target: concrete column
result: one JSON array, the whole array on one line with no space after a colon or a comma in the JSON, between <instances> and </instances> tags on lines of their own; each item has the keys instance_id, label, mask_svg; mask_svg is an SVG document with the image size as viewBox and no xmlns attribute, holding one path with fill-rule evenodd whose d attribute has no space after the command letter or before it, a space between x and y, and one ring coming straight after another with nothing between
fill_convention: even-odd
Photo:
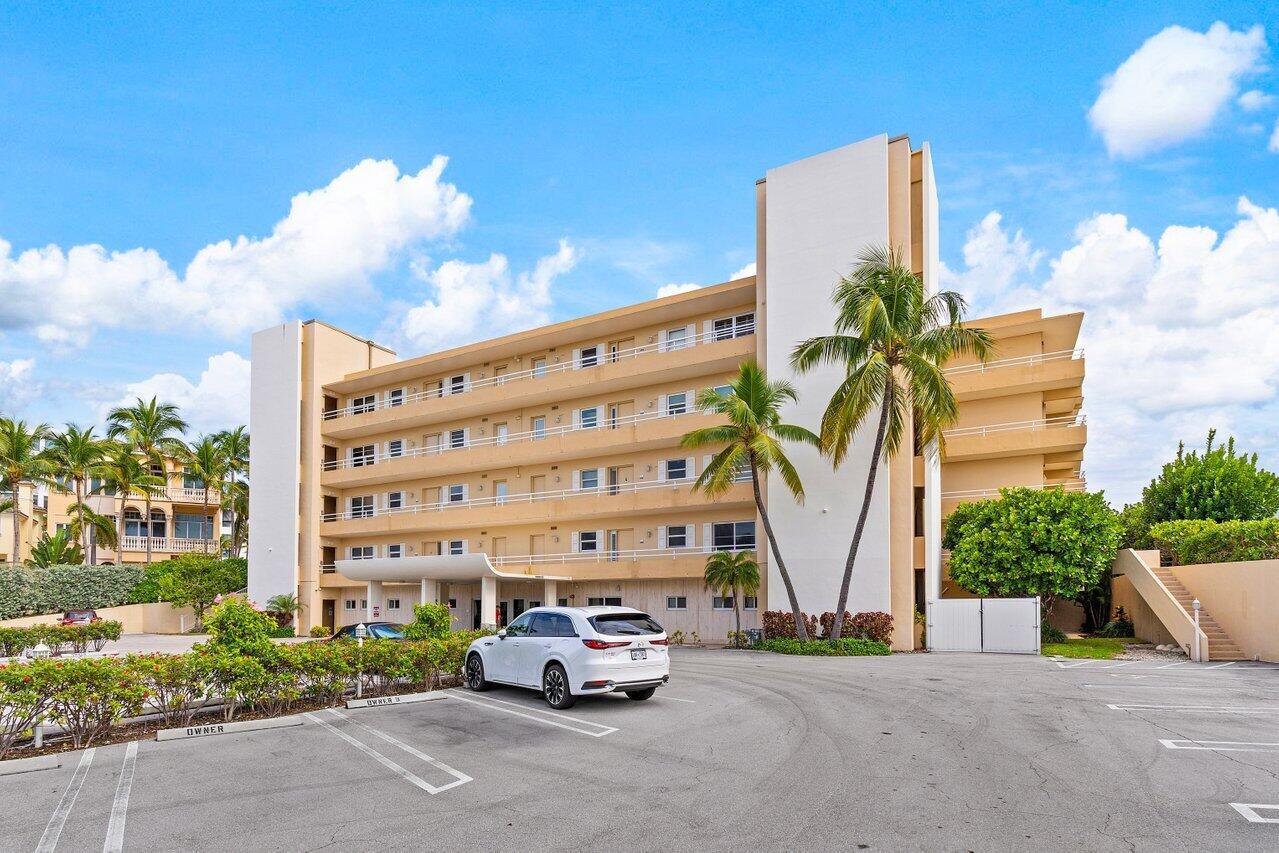
<instances>
[{"instance_id":1,"label":"concrete column","mask_svg":"<svg viewBox=\"0 0 1279 853\"><path fill-rule=\"evenodd\" d=\"M481 577L481 606L480 623L482 628L497 628L498 591L497 584L497 578L492 576Z\"/></svg>"},{"instance_id":2,"label":"concrete column","mask_svg":"<svg viewBox=\"0 0 1279 853\"><path fill-rule=\"evenodd\" d=\"M543 602L544 606L556 606L558 601L557 588L557 582L554 580L544 580Z\"/></svg>"},{"instance_id":3,"label":"concrete column","mask_svg":"<svg viewBox=\"0 0 1279 853\"><path fill-rule=\"evenodd\" d=\"M440 585L438 581L423 578L420 584L420 604L433 603L438 603L440 600Z\"/></svg>"},{"instance_id":4,"label":"concrete column","mask_svg":"<svg viewBox=\"0 0 1279 853\"><path fill-rule=\"evenodd\" d=\"M381 618L380 613L382 601L382 581L369 581L367 586L366 601L367 605L366 612L366 621L379 621ZM375 607L379 610L379 615L375 616L374 611Z\"/></svg>"}]
</instances>

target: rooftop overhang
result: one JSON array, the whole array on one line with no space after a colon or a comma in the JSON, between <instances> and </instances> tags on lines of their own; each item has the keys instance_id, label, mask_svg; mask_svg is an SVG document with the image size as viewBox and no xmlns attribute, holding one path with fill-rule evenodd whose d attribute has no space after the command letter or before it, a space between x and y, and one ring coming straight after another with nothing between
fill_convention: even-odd
<instances>
[{"instance_id":1,"label":"rooftop overhang","mask_svg":"<svg viewBox=\"0 0 1279 853\"><path fill-rule=\"evenodd\" d=\"M475 582L487 577L508 580L545 580L570 581L571 577L554 575L502 572L491 564L486 554L477 554L424 556L396 558L381 558L354 560L340 560L335 563L335 570L346 578L357 581L418 582L424 580L451 582Z\"/></svg>"}]
</instances>

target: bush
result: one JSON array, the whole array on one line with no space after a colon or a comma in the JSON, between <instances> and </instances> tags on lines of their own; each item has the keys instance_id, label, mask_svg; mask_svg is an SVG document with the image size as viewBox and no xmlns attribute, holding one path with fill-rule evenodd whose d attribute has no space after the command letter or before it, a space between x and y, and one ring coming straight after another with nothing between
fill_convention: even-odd
<instances>
[{"instance_id":1,"label":"bush","mask_svg":"<svg viewBox=\"0 0 1279 853\"><path fill-rule=\"evenodd\" d=\"M851 620L851 628L846 620L844 631L845 636L850 636L886 644L890 643L893 630L893 620L890 614L878 611L857 613Z\"/></svg>"},{"instance_id":2,"label":"bush","mask_svg":"<svg viewBox=\"0 0 1279 853\"><path fill-rule=\"evenodd\" d=\"M50 695L44 684L37 680L36 673L30 665L16 665L0 666L0 759L4 758L16 739L31 728L49 709Z\"/></svg>"},{"instance_id":3,"label":"bush","mask_svg":"<svg viewBox=\"0 0 1279 853\"><path fill-rule=\"evenodd\" d=\"M184 556L214 567L210 575L218 581L213 585L213 595L234 593L247 587L247 560L240 558L219 559L211 555L192 554ZM168 576L175 570L175 560L181 557L157 562L144 568L142 577L129 594L127 603L153 603L167 600L162 597L160 584L161 578Z\"/></svg>"},{"instance_id":4,"label":"bush","mask_svg":"<svg viewBox=\"0 0 1279 853\"><path fill-rule=\"evenodd\" d=\"M793 614L789 611L774 610L763 613L762 625L765 638L788 638L797 639ZM818 617L807 614L801 614L810 638L817 638Z\"/></svg>"},{"instance_id":5,"label":"bush","mask_svg":"<svg viewBox=\"0 0 1279 853\"><path fill-rule=\"evenodd\" d=\"M1066 635L1060 630L1050 625L1046 621L1041 624L1041 644L1056 643L1063 643L1067 641Z\"/></svg>"},{"instance_id":6,"label":"bush","mask_svg":"<svg viewBox=\"0 0 1279 853\"><path fill-rule=\"evenodd\" d=\"M313 625L309 632L309 636L313 638L326 638L332 635L332 630L323 625Z\"/></svg>"},{"instance_id":7,"label":"bush","mask_svg":"<svg viewBox=\"0 0 1279 853\"><path fill-rule=\"evenodd\" d=\"M1184 446L1179 447L1175 460L1164 465L1160 473L1143 491L1143 503L1147 520L1151 525L1173 520L1200 519L1220 522L1271 519L1279 510L1279 476L1259 467L1257 454L1237 453L1233 438L1214 447L1216 430L1209 430L1205 451L1184 453Z\"/></svg>"},{"instance_id":8,"label":"bush","mask_svg":"<svg viewBox=\"0 0 1279 853\"><path fill-rule=\"evenodd\" d=\"M150 654L146 655L131 655L125 658L125 669L150 695L152 704L156 707L165 725L178 727L189 725L194 715L203 705L208 687L203 677L205 673L195 665L195 656L187 654Z\"/></svg>"},{"instance_id":9,"label":"bush","mask_svg":"<svg viewBox=\"0 0 1279 853\"><path fill-rule=\"evenodd\" d=\"M123 625L116 621L102 621L83 625L64 626L52 624L39 624L23 628L0 628L0 656L15 657L43 642L49 647L51 654L57 655L69 651L79 654L86 653L91 646L94 651L100 651L107 641L119 639Z\"/></svg>"},{"instance_id":10,"label":"bush","mask_svg":"<svg viewBox=\"0 0 1279 853\"><path fill-rule=\"evenodd\" d=\"M221 698L223 705L223 720L231 721L241 706L253 704L264 691L267 679L266 669L261 661L253 657L209 644L202 644L191 657L191 663L197 676L208 686L211 694Z\"/></svg>"},{"instance_id":11,"label":"bush","mask_svg":"<svg viewBox=\"0 0 1279 853\"><path fill-rule=\"evenodd\" d=\"M203 645L214 651L251 656L269 655L271 633L276 626L275 620L267 614L255 608L246 600L233 595L212 606L205 621L211 639Z\"/></svg>"},{"instance_id":12,"label":"bush","mask_svg":"<svg viewBox=\"0 0 1279 853\"><path fill-rule=\"evenodd\" d=\"M124 662L111 659L81 659L77 660L39 660L30 664L37 689L46 691L49 698L49 717L67 731L76 749L86 748L124 717L137 715L148 696L142 684L132 677Z\"/></svg>"},{"instance_id":13,"label":"bush","mask_svg":"<svg viewBox=\"0 0 1279 853\"><path fill-rule=\"evenodd\" d=\"M237 559L220 560L213 556L194 554L184 554L167 561L169 567L157 577L160 598L176 607L191 606L198 622L203 622L206 610L223 596L243 588L247 582L244 569L245 561Z\"/></svg>"},{"instance_id":14,"label":"bush","mask_svg":"<svg viewBox=\"0 0 1279 853\"><path fill-rule=\"evenodd\" d=\"M414 618L413 622L405 626L404 633L405 637L410 640L442 639L449 634L451 625L451 614L446 604L420 604L413 606Z\"/></svg>"},{"instance_id":15,"label":"bush","mask_svg":"<svg viewBox=\"0 0 1279 853\"><path fill-rule=\"evenodd\" d=\"M75 566L55 565L42 568L31 566L0 565L0 620L25 616L59 613L69 609L110 607L126 603L132 590L142 578L142 569L131 566Z\"/></svg>"},{"instance_id":16,"label":"bush","mask_svg":"<svg viewBox=\"0 0 1279 853\"><path fill-rule=\"evenodd\" d=\"M802 642L794 638L776 638L762 640L754 647L761 650L790 655L823 656L878 656L892 654L889 646L881 642L870 640L851 638L841 638L835 641L817 640Z\"/></svg>"},{"instance_id":17,"label":"bush","mask_svg":"<svg viewBox=\"0 0 1279 853\"><path fill-rule=\"evenodd\" d=\"M1167 521L1154 525L1149 532L1160 549L1170 552L1177 564L1218 563L1279 558L1279 519L1271 518L1266 520L1216 522L1204 520Z\"/></svg>"}]
</instances>

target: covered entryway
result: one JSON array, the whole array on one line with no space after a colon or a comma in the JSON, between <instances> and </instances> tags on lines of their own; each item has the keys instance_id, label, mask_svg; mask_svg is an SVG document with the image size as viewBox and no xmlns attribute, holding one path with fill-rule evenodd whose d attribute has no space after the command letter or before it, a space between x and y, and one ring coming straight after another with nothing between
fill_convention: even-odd
<instances>
[{"instance_id":1,"label":"covered entryway","mask_svg":"<svg viewBox=\"0 0 1279 853\"><path fill-rule=\"evenodd\" d=\"M927 610L926 638L929 651L959 651L1040 654L1040 599L1036 598L1009 598L937 599L929 602Z\"/></svg>"}]
</instances>

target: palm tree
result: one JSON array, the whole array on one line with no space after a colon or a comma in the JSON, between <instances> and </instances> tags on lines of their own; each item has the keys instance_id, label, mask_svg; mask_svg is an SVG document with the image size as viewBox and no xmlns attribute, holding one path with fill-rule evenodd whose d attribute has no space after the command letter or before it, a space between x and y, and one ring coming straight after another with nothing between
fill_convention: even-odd
<instances>
[{"instance_id":1,"label":"palm tree","mask_svg":"<svg viewBox=\"0 0 1279 853\"><path fill-rule=\"evenodd\" d=\"M199 480L202 494L202 519L209 524L209 496L211 488L222 488L224 479L227 474L227 467L222 448L214 437L203 436L181 454L180 459L187 468L188 475ZM204 538L204 553L208 553L213 534L211 529L209 535Z\"/></svg>"},{"instance_id":2,"label":"palm tree","mask_svg":"<svg viewBox=\"0 0 1279 853\"><path fill-rule=\"evenodd\" d=\"M247 482L239 481L228 484L222 498L222 509L230 513L232 528L231 535L222 538L226 540L224 548L229 555L239 557L247 541L249 517L248 495L249 487Z\"/></svg>"},{"instance_id":3,"label":"palm tree","mask_svg":"<svg viewBox=\"0 0 1279 853\"><path fill-rule=\"evenodd\" d=\"M739 649L741 645L740 595L756 595L760 585L759 566L752 551L716 551L708 556L704 571L704 581L707 588L722 595L732 596L736 624L735 644Z\"/></svg>"},{"instance_id":4,"label":"palm tree","mask_svg":"<svg viewBox=\"0 0 1279 853\"><path fill-rule=\"evenodd\" d=\"M43 423L28 427L25 421L0 417L0 481L11 493L13 504L11 510L14 540L12 562L16 564L22 561L22 550L20 516L18 502L20 486L25 483L33 485L49 485L53 483L53 467L41 446L50 434L48 427Z\"/></svg>"},{"instance_id":5,"label":"palm tree","mask_svg":"<svg viewBox=\"0 0 1279 853\"><path fill-rule=\"evenodd\" d=\"M82 565L85 556L77 543L66 530L58 530L51 536L46 532L32 548L28 562L33 566L44 568L54 565Z\"/></svg>"},{"instance_id":6,"label":"palm tree","mask_svg":"<svg viewBox=\"0 0 1279 853\"><path fill-rule=\"evenodd\" d=\"M835 307L834 334L812 338L796 345L791 358L793 368L802 373L824 363L844 367L844 376L821 417L821 446L837 468L846 458L859 426L878 408L877 424L864 495L844 570L831 639L839 639L854 565L864 530L881 458L895 456L912 417L920 445L944 450L942 431L956 421L959 409L942 367L953 355L970 354L985 362L993 350L993 340L985 330L963 326L966 301L951 290L927 296L921 277L904 264L900 249L871 245L859 255L854 269L837 283L832 298Z\"/></svg>"},{"instance_id":7,"label":"palm tree","mask_svg":"<svg viewBox=\"0 0 1279 853\"><path fill-rule=\"evenodd\" d=\"M85 503L85 485L92 477L101 475L100 465L106 453L106 447L103 441L94 435L94 428L82 429L72 424L67 424L66 430L52 436L47 448L54 474L63 483L71 482L76 499L70 511L75 515L77 539L82 553L87 553L89 548L88 537L93 525L86 522L85 511L92 512Z\"/></svg>"},{"instance_id":8,"label":"palm tree","mask_svg":"<svg viewBox=\"0 0 1279 853\"><path fill-rule=\"evenodd\" d=\"M166 459L179 455L185 446L179 436L188 427L173 404L159 404L154 396L148 403L137 397L134 406L113 408L107 415L109 438L121 441L141 456L150 469L158 468L167 472ZM150 533L152 489L145 492L146 522ZM151 536L146 537L146 565L152 562Z\"/></svg>"},{"instance_id":9,"label":"palm tree","mask_svg":"<svg viewBox=\"0 0 1279 853\"><path fill-rule=\"evenodd\" d=\"M149 503L151 498L166 483L163 479L152 474L142 463L131 446L119 443L112 443L105 459L101 464L103 482L97 491L117 495L119 499L119 512L117 516L116 538L118 543L117 554L117 563L122 562L126 503L130 498L141 496ZM150 516L149 509L145 523L149 534Z\"/></svg>"},{"instance_id":10,"label":"palm tree","mask_svg":"<svg viewBox=\"0 0 1279 853\"><path fill-rule=\"evenodd\" d=\"M250 438L246 427L242 425L230 430L221 431L213 435L220 448L225 462L228 481L228 489L224 491L221 504L223 512L228 513L231 519L233 555L239 556L235 532L239 524L238 504L235 495L240 485L239 476L248 476L249 466Z\"/></svg>"},{"instance_id":11,"label":"palm tree","mask_svg":"<svg viewBox=\"0 0 1279 853\"><path fill-rule=\"evenodd\" d=\"M762 495L759 474L776 469L787 488L801 504L805 498L799 475L782 448L782 440L819 446L819 438L806 428L781 422L779 411L783 404L797 400L794 387L786 381L770 382L758 364L751 360L742 363L725 393L709 388L698 395L697 405L701 409L726 415L728 424L695 430L683 436L681 445L691 449L713 444L725 444L695 482L693 488L713 498L723 493L747 470L750 474L755 502L776 564L786 590L799 638L807 641L808 636L793 585L781 554Z\"/></svg>"},{"instance_id":12,"label":"palm tree","mask_svg":"<svg viewBox=\"0 0 1279 853\"><path fill-rule=\"evenodd\" d=\"M118 545L115 522L108 516L100 514L90 506L82 503L74 503L68 507L67 512L72 517L68 528L70 537L76 541L87 541L91 543L101 543L109 548L116 549Z\"/></svg>"}]
</instances>

